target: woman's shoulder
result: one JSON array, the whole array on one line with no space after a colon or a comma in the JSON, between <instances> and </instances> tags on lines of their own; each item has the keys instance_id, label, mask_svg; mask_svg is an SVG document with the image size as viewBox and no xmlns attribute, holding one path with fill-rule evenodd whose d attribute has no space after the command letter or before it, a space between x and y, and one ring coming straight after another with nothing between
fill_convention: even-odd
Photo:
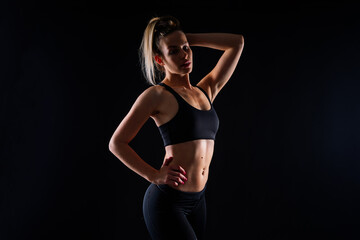
<instances>
[{"instance_id":1,"label":"woman's shoulder","mask_svg":"<svg viewBox=\"0 0 360 240\"><path fill-rule=\"evenodd\" d=\"M146 88L140 95L142 98L161 101L166 100L166 99L169 95L165 88L160 85L154 85Z\"/></svg>"},{"instance_id":2,"label":"woman's shoulder","mask_svg":"<svg viewBox=\"0 0 360 240\"><path fill-rule=\"evenodd\" d=\"M147 87L139 96L136 102L136 105L142 106L142 108L148 109L152 109L152 114L159 112L166 111L163 109L168 109L170 105L174 104L172 97L170 92L166 91L166 89L160 85L155 85L153 86Z\"/></svg>"},{"instance_id":3,"label":"woman's shoulder","mask_svg":"<svg viewBox=\"0 0 360 240\"><path fill-rule=\"evenodd\" d=\"M152 95L150 96L157 97L166 98L173 95L166 87L159 84L155 85L150 86L143 91L143 94Z\"/></svg>"}]
</instances>

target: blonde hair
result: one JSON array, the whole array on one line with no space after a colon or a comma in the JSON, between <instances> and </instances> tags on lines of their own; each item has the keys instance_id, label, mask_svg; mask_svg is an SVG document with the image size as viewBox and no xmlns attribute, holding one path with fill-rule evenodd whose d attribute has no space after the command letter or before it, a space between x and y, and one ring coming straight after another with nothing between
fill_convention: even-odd
<instances>
[{"instance_id":1,"label":"blonde hair","mask_svg":"<svg viewBox=\"0 0 360 240\"><path fill-rule=\"evenodd\" d=\"M164 70L161 66L156 63L154 59L156 55L162 55L162 54L159 48L159 42L161 38L175 31L179 30L181 31L179 22L176 18L169 16L162 17L155 17L150 20L145 30L139 50L139 54L142 71L149 84L156 85L157 83L156 79L161 77Z\"/></svg>"}]
</instances>

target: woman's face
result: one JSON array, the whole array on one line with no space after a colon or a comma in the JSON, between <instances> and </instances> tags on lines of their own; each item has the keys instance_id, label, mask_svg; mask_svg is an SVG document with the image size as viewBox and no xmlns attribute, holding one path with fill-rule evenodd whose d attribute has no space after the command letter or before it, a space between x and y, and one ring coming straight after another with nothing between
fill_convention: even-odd
<instances>
[{"instance_id":1,"label":"woman's face","mask_svg":"<svg viewBox=\"0 0 360 240\"><path fill-rule=\"evenodd\" d=\"M181 31L176 31L160 39L159 46L163 56L156 56L155 58L156 62L165 68L165 70L173 74L189 74L192 70L192 50L191 50L185 34Z\"/></svg>"}]
</instances>

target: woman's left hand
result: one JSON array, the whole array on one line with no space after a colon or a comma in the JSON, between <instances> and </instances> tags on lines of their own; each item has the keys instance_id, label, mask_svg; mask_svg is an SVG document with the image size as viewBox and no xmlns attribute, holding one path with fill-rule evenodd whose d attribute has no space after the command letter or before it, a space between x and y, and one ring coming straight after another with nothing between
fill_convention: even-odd
<instances>
[{"instance_id":1,"label":"woman's left hand","mask_svg":"<svg viewBox=\"0 0 360 240\"><path fill-rule=\"evenodd\" d=\"M173 159L173 157L168 157L170 158L165 159L163 164L158 172L156 179L154 183L158 185L160 184L164 184L176 186L179 186L179 184L183 184L187 181L185 169L180 166L180 165L176 166L172 165L170 167L170 163Z\"/></svg>"}]
</instances>

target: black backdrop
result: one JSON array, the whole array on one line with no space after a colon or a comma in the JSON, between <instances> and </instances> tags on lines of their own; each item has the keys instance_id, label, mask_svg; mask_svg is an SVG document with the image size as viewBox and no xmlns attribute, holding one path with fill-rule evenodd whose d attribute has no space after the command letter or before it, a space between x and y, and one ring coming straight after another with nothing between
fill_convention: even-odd
<instances>
[{"instance_id":1,"label":"black backdrop","mask_svg":"<svg viewBox=\"0 0 360 240\"><path fill-rule=\"evenodd\" d=\"M232 78L214 102L220 118L220 126L207 191L208 215L208 239L306 239L313 238L358 239L360 170L359 136L360 132L359 59L360 26L355 8L351 4L320 1L287 4L220 1L160 1L138 2L102 1L92 2L83 0L67 2L61 1L33 2L2 1L0 25L1 95L1 219L0 239L148 239L141 208L143 194L149 183L130 171L108 151L108 142L113 132L140 93L148 87L140 71L137 52L145 26L150 18L157 15L170 14L180 19L186 32L223 32L242 33L245 38L245 47L237 69ZM164 154L161 138L153 122L149 120L131 145L146 161L158 167ZM190 77L194 84L212 68L220 55L218 51L194 47L194 70Z\"/></svg>"}]
</instances>

